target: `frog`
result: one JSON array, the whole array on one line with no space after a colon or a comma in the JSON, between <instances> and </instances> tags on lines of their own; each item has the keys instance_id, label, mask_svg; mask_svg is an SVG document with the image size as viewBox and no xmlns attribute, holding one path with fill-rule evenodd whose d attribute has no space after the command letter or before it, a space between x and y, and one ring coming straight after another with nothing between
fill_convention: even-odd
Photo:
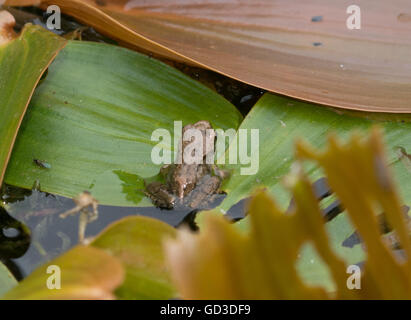
<instances>
[{"instance_id":1,"label":"frog","mask_svg":"<svg viewBox=\"0 0 411 320\"><path fill-rule=\"evenodd\" d=\"M183 129L183 134L188 130L193 128L199 130L203 136L202 163L196 164L189 164L184 161L184 155L186 150L186 146L193 142L193 140L179 142L179 151L176 163L162 166L160 170L160 176L164 179L165 183L156 181L146 185L145 193L152 201L155 206L165 209L173 209L176 205L186 207L195 208L203 206L207 200L212 201L214 195L220 193L220 187L223 180L226 176L226 172L217 168L216 164L207 164L205 161L208 153L214 150L215 137L215 133L210 123L203 120L193 124L185 125Z\"/></svg>"},{"instance_id":2,"label":"frog","mask_svg":"<svg viewBox=\"0 0 411 320\"><path fill-rule=\"evenodd\" d=\"M80 244L89 244L92 239L90 238L85 238L85 234L87 225L92 222L98 219L98 201L93 197L89 191L84 191L74 198L73 199L75 207L65 212L60 214L60 218L64 219L65 218L71 215L73 215L79 212L80 213L78 235L78 240Z\"/></svg>"}]
</instances>

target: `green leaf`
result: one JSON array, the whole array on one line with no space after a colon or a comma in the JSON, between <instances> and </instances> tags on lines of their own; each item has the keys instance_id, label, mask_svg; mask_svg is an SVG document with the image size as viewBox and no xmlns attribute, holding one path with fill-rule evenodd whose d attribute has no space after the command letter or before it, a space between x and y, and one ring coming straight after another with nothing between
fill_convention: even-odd
<instances>
[{"instance_id":1,"label":"green leaf","mask_svg":"<svg viewBox=\"0 0 411 320\"><path fill-rule=\"evenodd\" d=\"M166 224L155 219L141 216L136 216L123 219L111 225L96 238L91 245L100 249L104 249L122 262L126 270L126 277L124 282L121 287L116 290L116 296L120 299L169 299L176 296L175 290L170 280L169 273L165 266L165 261L163 249L163 240L175 237L176 232L175 229Z\"/></svg>"},{"instance_id":2,"label":"green leaf","mask_svg":"<svg viewBox=\"0 0 411 320\"><path fill-rule=\"evenodd\" d=\"M83 246L77 246L63 255L42 266L37 269L5 295L1 298L9 300L25 300L36 299L45 300L57 299L61 300L74 299L114 299L113 290L121 284L124 278L124 271L119 261L103 251L96 248ZM56 279L60 276L61 289L48 288L47 284L58 285L58 281Z\"/></svg>"},{"instance_id":3,"label":"green leaf","mask_svg":"<svg viewBox=\"0 0 411 320\"><path fill-rule=\"evenodd\" d=\"M0 184L1 184L19 127L24 115L34 89L43 73L59 51L65 44L65 39L61 38L50 32L38 26L27 25L23 30L19 37L0 46L0 109L1 113L0 122Z\"/></svg>"},{"instance_id":4,"label":"green leaf","mask_svg":"<svg viewBox=\"0 0 411 320\"><path fill-rule=\"evenodd\" d=\"M216 93L165 64L138 53L122 48L105 44L70 41L51 66L46 79L36 90L20 131L5 179L6 183L28 188L39 178L42 191L73 197L88 188L102 204L125 206L152 205L148 200L141 203L143 184L143 179L157 174L161 165L152 164L151 150L158 142L151 141L152 132L158 128L168 129L173 134L174 121L182 120L183 125L201 120L209 120L215 129L237 128L243 118L236 108ZM49 169L36 166L32 158L40 159L50 165Z\"/></svg>"},{"instance_id":5,"label":"green leaf","mask_svg":"<svg viewBox=\"0 0 411 320\"><path fill-rule=\"evenodd\" d=\"M5 266L0 262L0 296L1 296L12 288L17 285L17 282L13 276Z\"/></svg>"},{"instance_id":6,"label":"green leaf","mask_svg":"<svg viewBox=\"0 0 411 320\"><path fill-rule=\"evenodd\" d=\"M411 173L406 167L403 161L399 161L396 146L403 146L410 154L411 150L411 126L410 119L408 115L394 117L389 115L375 116L371 114L358 112L354 113L344 113L313 104L270 94L265 94L257 103L241 124L240 129L259 129L259 169L256 175L241 175L240 168L250 166L241 164L228 166L233 170L232 178L224 185L228 195L219 207L225 211L241 199L249 196L252 190L258 186L263 186L268 188L282 206L286 207L290 198L288 194L281 185L281 179L289 170L291 165L294 161L294 155L293 151L294 143L297 138L303 138L316 147L324 146L327 135L333 131L341 137L347 137L349 132L356 129L364 131L372 125L378 123L385 129L385 141L388 148L388 159L395 172L395 176L399 182L400 188L403 198L409 202L411 198L411 186L408 182L411 178ZM324 175L319 168L311 165L306 167L312 181ZM250 144L250 136L248 132L248 144Z\"/></svg>"}]
</instances>

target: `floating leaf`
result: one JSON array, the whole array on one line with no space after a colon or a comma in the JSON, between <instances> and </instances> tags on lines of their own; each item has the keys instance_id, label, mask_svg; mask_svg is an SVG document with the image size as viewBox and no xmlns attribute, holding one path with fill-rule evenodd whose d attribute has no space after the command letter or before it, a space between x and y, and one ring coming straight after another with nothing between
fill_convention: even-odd
<instances>
[{"instance_id":1,"label":"floating leaf","mask_svg":"<svg viewBox=\"0 0 411 320\"><path fill-rule=\"evenodd\" d=\"M334 132L345 138L351 130L365 130L375 123L380 124L385 130L389 162L395 170L395 176L400 183L402 195L405 199L411 199L411 184L407 183L411 178L411 173L406 167L405 161L400 161L397 149L399 145L410 153L411 147L411 124L409 116L395 117L388 115L382 115L377 117L370 113L343 113L330 109L266 93L257 103L243 121L239 129L248 129L248 146L250 146L250 129L259 129L259 169L255 175L247 175L241 174L241 168L249 168L250 164L227 165L233 172L231 179L223 186L228 195L221 205L221 209L225 211L241 199L247 197L256 186L265 186L275 195L279 204L284 207L289 203L289 194L281 187L280 180L289 170L294 160L293 146L297 138L303 137L309 142L318 147L324 146L326 135L330 132ZM310 178L314 181L322 176L322 171L312 165L306 165Z\"/></svg>"},{"instance_id":2,"label":"floating leaf","mask_svg":"<svg viewBox=\"0 0 411 320\"><path fill-rule=\"evenodd\" d=\"M263 0L256 3L228 0L219 1L205 0L194 3L184 0L160 0L148 2L144 0L45 0L42 5L59 5L63 11L92 26L101 32L135 47L140 47L173 58L200 65L258 87L297 98L338 107L369 111L410 113L411 87L411 43L409 35L411 31L409 20L410 2L405 0L375 4L374 0L362 0L357 11L361 16L360 31L347 28L347 21L352 14L346 14L350 4L343 1L316 0L308 2L304 0L288 1Z\"/></svg>"},{"instance_id":3,"label":"floating leaf","mask_svg":"<svg viewBox=\"0 0 411 320\"><path fill-rule=\"evenodd\" d=\"M152 163L151 150L158 142L150 140L153 131L159 128L168 129L173 140L174 121L182 121L183 125L209 119L214 128L237 128L242 118L236 108L216 93L172 68L156 60L129 50L105 44L70 41L49 68L47 77L39 86L34 95L18 136L5 180L9 184L27 188L31 188L35 180L39 180L42 191L73 197L88 188L101 204L134 206L140 203L144 186L142 180L158 173L161 165ZM49 169L35 164L33 158L49 164ZM173 150L167 141L163 141L165 149ZM147 200L145 205L152 205Z\"/></svg>"},{"instance_id":4,"label":"floating leaf","mask_svg":"<svg viewBox=\"0 0 411 320\"><path fill-rule=\"evenodd\" d=\"M92 246L105 250L121 261L126 271L126 277L124 283L116 291L116 296L121 299L169 299L175 297L176 293L168 272L165 266L165 260L163 250L163 240L167 238L174 238L176 232L175 229L164 223L148 217L137 216L123 219L111 225L105 230L92 242Z\"/></svg>"},{"instance_id":5,"label":"floating leaf","mask_svg":"<svg viewBox=\"0 0 411 320\"><path fill-rule=\"evenodd\" d=\"M0 184L2 183L4 175L17 134L18 130L35 87L42 75L56 55L62 48L65 44L65 40L38 26L27 25L23 30L21 35L13 40L2 37L3 30L8 35L9 31L2 29L2 22L6 23L7 28L13 20L11 15L4 11L0 11L0 99L1 103L0 134Z\"/></svg>"},{"instance_id":6,"label":"floating leaf","mask_svg":"<svg viewBox=\"0 0 411 320\"><path fill-rule=\"evenodd\" d=\"M333 135L329 140L327 151L322 153L301 142L297 147L298 158L316 160L325 171L332 189L342 202L367 249L367 258L361 277L361 288L352 291L348 287L347 263L334 253L324 226L322 214L310 182L299 165L285 181L294 196L295 208L291 214L285 214L265 192L258 192L249 205L251 228L249 233L239 232L221 216L209 214L201 234L179 231L177 239L166 242L166 250L173 277L184 299L309 299L330 298L359 299L411 299L410 240L403 213L400 206L401 202L387 168L387 162L383 155L382 140L378 131L374 130L369 139L361 139L359 135L354 135L347 144L340 143ZM301 247L310 242L319 256L328 267L330 276L336 287L336 293L328 293L321 287L307 285L298 274L295 265ZM397 234L405 253L405 261L398 261L389 247L382 239L376 217L382 211L386 213L386 218Z\"/></svg>"},{"instance_id":7,"label":"floating leaf","mask_svg":"<svg viewBox=\"0 0 411 320\"><path fill-rule=\"evenodd\" d=\"M40 267L33 272L18 285L1 298L11 300L45 299L49 300L54 299L64 300L69 299L114 299L113 291L123 282L124 276L124 271L119 261L103 251L92 247L78 246L50 262L46 265ZM61 289L48 289L47 283L56 285L56 281L54 276L61 275Z\"/></svg>"}]
</instances>

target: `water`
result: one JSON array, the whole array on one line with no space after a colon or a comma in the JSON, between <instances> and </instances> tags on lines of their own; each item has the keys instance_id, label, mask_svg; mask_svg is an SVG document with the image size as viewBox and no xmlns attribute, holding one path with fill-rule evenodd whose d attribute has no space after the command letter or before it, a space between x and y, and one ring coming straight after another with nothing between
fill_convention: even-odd
<instances>
[{"instance_id":1,"label":"water","mask_svg":"<svg viewBox=\"0 0 411 320\"><path fill-rule=\"evenodd\" d=\"M0 211L0 228L2 232L0 239L0 257L12 271L18 280L27 276L37 267L49 261L78 244L79 213L63 219L59 218L60 214L74 207L74 202L70 199L41 192L36 190L32 191L13 187L6 187L2 195L6 209ZM189 209L164 210L153 207L118 207L102 205L98 207L99 215L97 220L87 225L85 238L95 236L112 223L125 217L139 215L151 217L162 221L174 227L186 224L192 229L196 228L194 221L196 211ZM244 217L244 201L241 201L228 212L228 216L233 219ZM214 202L210 204L210 208L217 206L224 199L225 195L219 195Z\"/></svg>"}]
</instances>

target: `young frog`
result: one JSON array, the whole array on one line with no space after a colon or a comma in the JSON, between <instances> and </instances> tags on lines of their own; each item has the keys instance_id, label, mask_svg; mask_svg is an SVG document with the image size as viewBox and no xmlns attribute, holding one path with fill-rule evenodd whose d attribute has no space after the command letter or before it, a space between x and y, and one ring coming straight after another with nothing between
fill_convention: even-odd
<instances>
[{"instance_id":1,"label":"young frog","mask_svg":"<svg viewBox=\"0 0 411 320\"><path fill-rule=\"evenodd\" d=\"M183 141L179 146L179 158L181 163L165 165L161 168L160 172L166 183L154 182L147 185L145 193L149 197L155 205L162 208L171 209L178 205L186 206L192 208L198 208L204 205L207 201L212 199L214 195L218 193L221 183L225 176L225 172L219 169L213 164L206 164L205 160L208 153L214 150L215 137L215 133L211 125L208 121L200 121L192 125L188 125L183 128L183 134L190 129L196 129L200 131L203 137L203 147L201 157L203 163L195 164L191 164L185 163L184 158L186 147L194 142L194 140L188 141Z\"/></svg>"}]
</instances>

